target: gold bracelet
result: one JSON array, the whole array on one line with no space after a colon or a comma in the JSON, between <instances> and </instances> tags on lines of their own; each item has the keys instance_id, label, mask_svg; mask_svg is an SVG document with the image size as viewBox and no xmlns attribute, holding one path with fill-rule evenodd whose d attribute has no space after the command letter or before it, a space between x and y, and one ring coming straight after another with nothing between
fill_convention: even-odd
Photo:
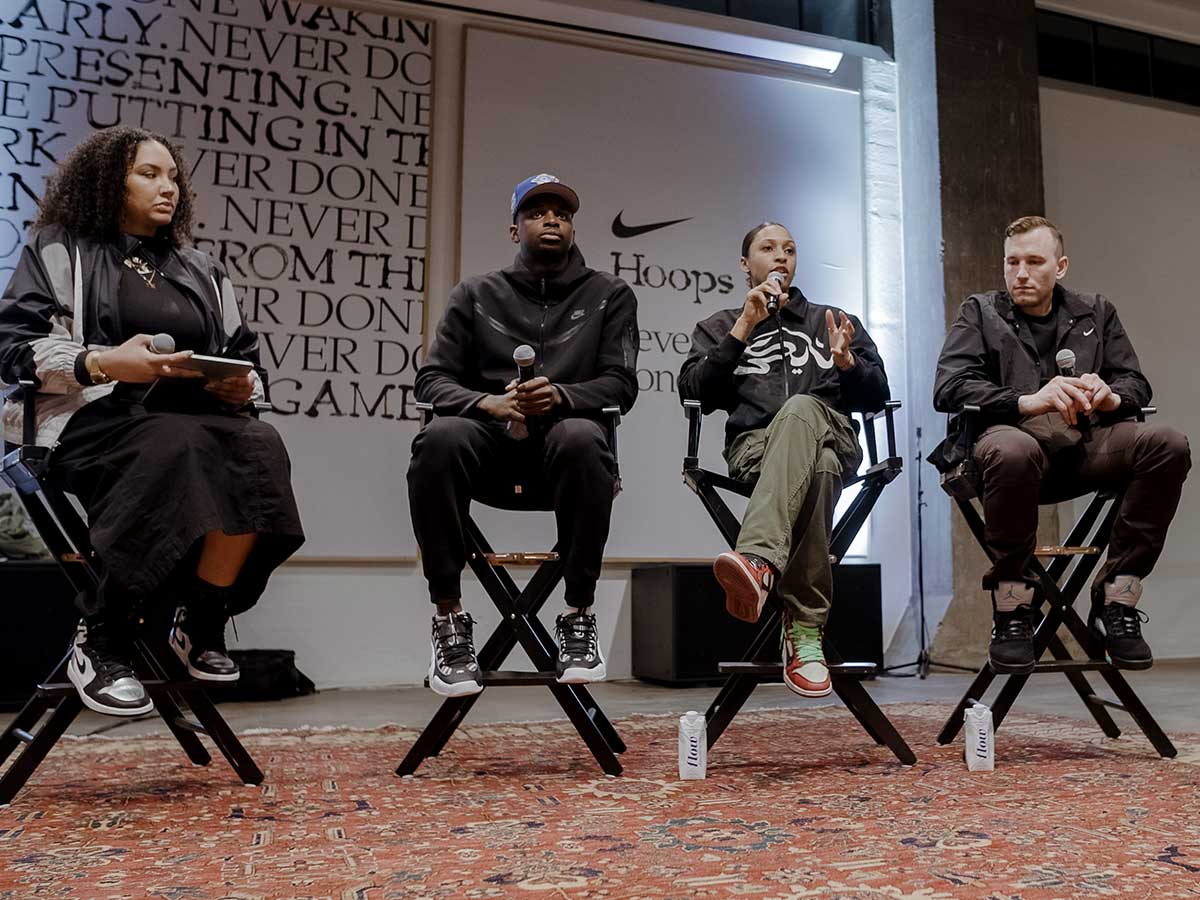
<instances>
[{"instance_id":1,"label":"gold bracelet","mask_svg":"<svg viewBox=\"0 0 1200 900\"><path fill-rule=\"evenodd\" d=\"M113 379L102 369L99 359L100 351L90 351L85 358L85 367L93 384L97 385L110 383Z\"/></svg>"}]
</instances>

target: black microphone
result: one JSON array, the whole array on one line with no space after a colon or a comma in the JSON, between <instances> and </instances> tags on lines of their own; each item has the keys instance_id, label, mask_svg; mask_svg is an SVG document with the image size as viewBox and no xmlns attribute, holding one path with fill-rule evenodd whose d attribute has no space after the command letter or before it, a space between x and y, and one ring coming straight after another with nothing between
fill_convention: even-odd
<instances>
[{"instance_id":1,"label":"black microphone","mask_svg":"<svg viewBox=\"0 0 1200 900\"><path fill-rule=\"evenodd\" d=\"M1076 363L1076 354L1067 347L1057 352L1055 362L1061 376L1071 378L1077 377L1075 369ZM1077 414L1076 426L1085 440L1090 439L1090 420L1087 415L1081 412Z\"/></svg>"},{"instance_id":2,"label":"black microphone","mask_svg":"<svg viewBox=\"0 0 1200 900\"><path fill-rule=\"evenodd\" d=\"M148 349L155 354L170 354L175 352L176 346L174 339L169 333L158 333L152 336ZM161 376L156 378L142 394L141 403L144 405L161 380Z\"/></svg>"},{"instance_id":3,"label":"black microphone","mask_svg":"<svg viewBox=\"0 0 1200 900\"><path fill-rule=\"evenodd\" d=\"M535 369L536 353L530 345L524 344L517 347L514 351L513 360L517 367L518 373L517 380L518 384L528 381L535 377ZM527 438L531 430L528 423L523 422L511 421L507 424L509 432L512 437L519 440Z\"/></svg>"},{"instance_id":4,"label":"black microphone","mask_svg":"<svg viewBox=\"0 0 1200 900\"><path fill-rule=\"evenodd\" d=\"M786 296L786 289L783 285L787 278L784 274L777 271L773 271L768 276L768 281L775 281L784 291ZM769 295L767 303L767 309L769 314L773 315L778 313L779 307L779 298L774 295Z\"/></svg>"}]
</instances>

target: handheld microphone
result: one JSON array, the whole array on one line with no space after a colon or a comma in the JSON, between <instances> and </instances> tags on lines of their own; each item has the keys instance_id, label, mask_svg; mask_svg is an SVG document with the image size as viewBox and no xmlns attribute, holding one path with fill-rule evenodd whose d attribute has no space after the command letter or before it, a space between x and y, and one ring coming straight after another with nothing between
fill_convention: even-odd
<instances>
[{"instance_id":1,"label":"handheld microphone","mask_svg":"<svg viewBox=\"0 0 1200 900\"><path fill-rule=\"evenodd\" d=\"M1055 358L1055 362L1060 374L1065 377L1076 377L1075 373L1076 357L1075 353L1067 347L1057 352Z\"/></svg>"},{"instance_id":2,"label":"handheld microphone","mask_svg":"<svg viewBox=\"0 0 1200 900\"><path fill-rule=\"evenodd\" d=\"M787 277L782 273L773 270L768 276L768 281L774 281L786 292L786 288L784 288L784 283ZM767 306L768 313L772 315L777 314L779 309L779 298L773 295L768 297Z\"/></svg>"},{"instance_id":3,"label":"handheld microphone","mask_svg":"<svg viewBox=\"0 0 1200 900\"><path fill-rule=\"evenodd\" d=\"M535 377L535 369L536 353L530 345L524 344L514 349L513 360L517 367L518 373L517 380L518 384L530 380ZM507 426L510 434L514 439L522 440L528 437L530 433L530 427L524 422L510 421Z\"/></svg>"},{"instance_id":4,"label":"handheld microphone","mask_svg":"<svg viewBox=\"0 0 1200 900\"><path fill-rule=\"evenodd\" d=\"M1056 353L1055 362L1061 376L1072 378L1077 377L1075 369L1076 363L1076 354L1068 348L1064 348ZM1085 414L1081 412L1077 415L1076 426L1085 441L1090 440L1090 418Z\"/></svg>"},{"instance_id":5,"label":"handheld microphone","mask_svg":"<svg viewBox=\"0 0 1200 900\"><path fill-rule=\"evenodd\" d=\"M518 384L536 377L534 371L536 356L534 349L528 344L519 345L514 351L513 360L518 369Z\"/></svg>"},{"instance_id":6,"label":"handheld microphone","mask_svg":"<svg viewBox=\"0 0 1200 900\"><path fill-rule=\"evenodd\" d=\"M175 352L176 346L174 339L170 334L164 333L158 333L153 335L148 349L155 354L170 354ZM141 401L143 405L155 389L161 378L157 378L149 386L142 395Z\"/></svg>"}]
</instances>

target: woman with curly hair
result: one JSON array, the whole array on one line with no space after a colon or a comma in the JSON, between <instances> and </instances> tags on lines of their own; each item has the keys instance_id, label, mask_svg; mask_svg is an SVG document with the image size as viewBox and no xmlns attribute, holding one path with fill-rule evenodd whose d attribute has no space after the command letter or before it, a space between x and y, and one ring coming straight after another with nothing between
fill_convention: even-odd
<instances>
[{"instance_id":1,"label":"woman with curly hair","mask_svg":"<svg viewBox=\"0 0 1200 900\"><path fill-rule=\"evenodd\" d=\"M289 458L276 430L246 411L265 396L266 373L260 363L257 337L242 319L231 282L220 263L190 246L194 202L181 152L162 136L126 126L96 132L80 144L49 179L40 212L12 279L0 300L0 383L33 378L37 387L37 444L52 447L46 473L79 498L87 512L89 534L103 573L100 590L79 598L83 619L75 638L70 677L88 708L118 716L149 712L153 703L131 667L134 612L152 623L158 610L175 611L168 641L194 678L233 681L239 674L224 645L227 620L257 602L272 571L298 549L304 538L291 487ZM194 353L243 360L253 366L249 373L213 381L185 366ZM19 441L22 422L19 404L4 410L5 438ZM152 336L164 333L174 338L175 353L155 353Z\"/></svg>"}]
</instances>

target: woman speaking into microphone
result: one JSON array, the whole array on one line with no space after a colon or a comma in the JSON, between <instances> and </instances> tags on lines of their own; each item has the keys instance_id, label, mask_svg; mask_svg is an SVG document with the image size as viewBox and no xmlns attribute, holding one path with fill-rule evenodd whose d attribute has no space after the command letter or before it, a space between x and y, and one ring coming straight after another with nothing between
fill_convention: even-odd
<instances>
[{"instance_id":1,"label":"woman speaking into microphone","mask_svg":"<svg viewBox=\"0 0 1200 900\"><path fill-rule=\"evenodd\" d=\"M291 486L289 457L276 430L252 415L254 401L263 400L266 374L260 364L257 337L242 319L230 280L217 260L191 247L194 199L179 150L161 136L126 126L99 131L80 143L50 179L31 235L0 303L0 383L37 382L37 444L52 447L46 475L77 496L87 512L89 533L103 572L100 590L79 599L83 619L75 639L70 677L87 707L106 714L135 715L151 711L153 703L131 668L134 611L152 622L174 609L169 642L195 679L232 682L239 674L224 645L228 618L255 605L273 571L303 543L303 533ZM20 440L22 408L13 402L4 412L5 439ZM225 363L199 363L198 355L221 357Z\"/></svg>"}]
</instances>

